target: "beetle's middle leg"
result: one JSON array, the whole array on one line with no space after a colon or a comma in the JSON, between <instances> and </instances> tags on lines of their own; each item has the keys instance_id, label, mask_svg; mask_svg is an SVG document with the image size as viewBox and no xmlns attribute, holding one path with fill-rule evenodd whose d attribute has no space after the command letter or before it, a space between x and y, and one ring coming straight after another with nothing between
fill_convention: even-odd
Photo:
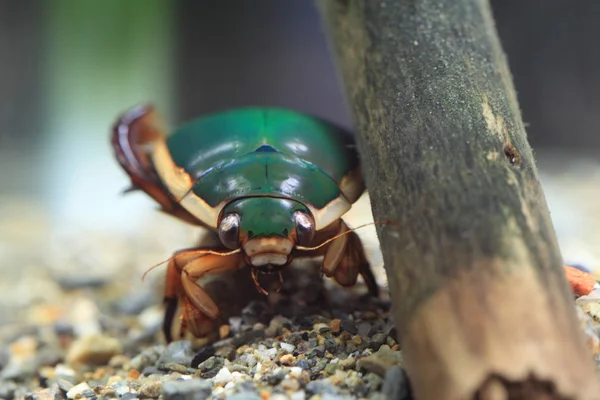
<instances>
[{"instance_id":1,"label":"beetle's middle leg","mask_svg":"<svg viewBox=\"0 0 600 400\"><path fill-rule=\"evenodd\" d=\"M352 231L336 239L330 243L325 251L322 267L323 272L327 277L332 277L341 285L345 287L354 286L360 273L371 295L377 297L379 293L379 288L366 256L360 237L356 233ZM350 229L343 220L340 220L340 228L337 234L348 232Z\"/></svg>"},{"instance_id":2,"label":"beetle's middle leg","mask_svg":"<svg viewBox=\"0 0 600 400\"><path fill-rule=\"evenodd\" d=\"M182 337L187 327L197 337L205 336L212 328L212 322L220 317L219 308L209 295L195 282L207 274L215 274L237 269L243 266L241 253L224 256L213 254L198 254L205 250L212 250L204 248L195 248L176 252L169 262L166 281L165 296L166 309L163 324L163 329L167 342L172 341L171 328L175 313L178 299L182 300L183 318L180 332Z\"/></svg>"}]
</instances>

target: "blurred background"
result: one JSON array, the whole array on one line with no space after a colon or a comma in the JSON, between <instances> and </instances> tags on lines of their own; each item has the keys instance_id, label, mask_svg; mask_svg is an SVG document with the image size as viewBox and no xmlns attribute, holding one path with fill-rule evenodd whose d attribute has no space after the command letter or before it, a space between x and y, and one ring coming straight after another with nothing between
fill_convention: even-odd
<instances>
[{"instance_id":1,"label":"blurred background","mask_svg":"<svg viewBox=\"0 0 600 400\"><path fill-rule=\"evenodd\" d=\"M139 281L140 271L169 256L171 251L188 246L197 235L194 229L154 211L155 205L142 193L119 196L129 182L114 160L108 141L111 124L122 111L141 102L155 103L172 127L200 114L241 105L277 105L308 112L350 127L349 119L313 1L220 1L94 0L0 1L0 257L2 310L50 299L63 288L102 284L116 279L143 292L148 286ZM596 154L600 148L600 47L595 44L600 34L600 2L589 0L492 0L501 40L507 53L531 143L536 152L546 194L566 261L600 270L599 236L600 216L600 159ZM375 265L380 261L372 231L364 230ZM369 220L368 200L364 199L355 213L356 221Z\"/></svg>"}]
</instances>

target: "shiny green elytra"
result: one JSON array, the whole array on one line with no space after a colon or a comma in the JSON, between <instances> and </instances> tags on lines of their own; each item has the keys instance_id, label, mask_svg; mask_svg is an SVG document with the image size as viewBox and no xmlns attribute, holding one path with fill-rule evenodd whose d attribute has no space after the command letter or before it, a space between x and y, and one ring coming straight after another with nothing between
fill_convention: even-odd
<instances>
[{"instance_id":1,"label":"shiny green elytra","mask_svg":"<svg viewBox=\"0 0 600 400\"><path fill-rule=\"evenodd\" d=\"M166 139L156 145L151 155L153 164L162 182L180 204L205 225L216 228L223 212L240 211L246 220L242 220L241 230L251 235L283 235L286 229L293 229L291 215L296 210L309 210L315 221L316 230L321 229L340 218L362 194L364 186L359 169L359 161L352 135L342 128L318 118L285 109L269 108L243 108L206 116L185 124ZM240 201L249 197L260 201ZM283 202L277 199L288 199Z\"/></svg>"},{"instance_id":2,"label":"shiny green elytra","mask_svg":"<svg viewBox=\"0 0 600 400\"><path fill-rule=\"evenodd\" d=\"M177 251L168 261L165 289L165 316L162 329L168 342L172 340L172 326L178 305L182 308L180 335L188 331L201 338L210 332L221 315L218 305L198 282L207 274L223 273L249 266L253 282L259 292L269 294L258 279L264 274L279 274L279 290L283 284L282 269L297 258L322 256L321 272L345 287L353 286L360 274L371 294L377 297L378 287L358 235L346 225L342 217L365 190L352 135L342 128L320 119L292 111L273 108L250 108L233 110L203 117L189 123L167 136L152 106L139 106L123 114L114 126L111 140L116 158L131 180L132 188L144 191L160 205L163 211L192 224L209 228L215 241L210 245Z\"/></svg>"}]
</instances>

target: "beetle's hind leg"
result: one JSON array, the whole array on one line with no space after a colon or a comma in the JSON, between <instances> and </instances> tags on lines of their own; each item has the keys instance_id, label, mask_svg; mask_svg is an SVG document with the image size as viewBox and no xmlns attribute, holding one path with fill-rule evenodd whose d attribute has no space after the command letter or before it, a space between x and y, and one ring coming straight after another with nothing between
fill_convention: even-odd
<instances>
[{"instance_id":1,"label":"beetle's hind leg","mask_svg":"<svg viewBox=\"0 0 600 400\"><path fill-rule=\"evenodd\" d=\"M380 291L369 263L366 257L363 245L358 235L352 231L332 241L326 249L322 267L322 271L326 276L334 278L336 282L345 287L354 286L360 273L371 295L378 297ZM350 230L343 220L340 220L340 229L337 234L346 232Z\"/></svg>"},{"instance_id":2,"label":"beetle's hind leg","mask_svg":"<svg viewBox=\"0 0 600 400\"><path fill-rule=\"evenodd\" d=\"M205 336L212 331L214 322L220 315L219 308L205 290L195 282L207 274L215 274L238 269L243 265L240 253L230 255L202 254L203 251L212 249L196 248L177 252L169 262L166 280L165 295L165 302L166 308L163 323L163 330L167 342L172 341L172 327L178 300L182 300L183 318L180 331L182 337L188 328L194 336L199 337Z\"/></svg>"},{"instance_id":3,"label":"beetle's hind leg","mask_svg":"<svg viewBox=\"0 0 600 400\"><path fill-rule=\"evenodd\" d=\"M156 111L150 106L138 106L123 114L114 125L111 143L117 159L121 166L130 177L132 186L129 190L142 190L159 203L163 211L193 224L198 224L198 220L182 207L169 193L161 183L150 160L151 147L155 142L165 139L165 134L161 125Z\"/></svg>"}]
</instances>

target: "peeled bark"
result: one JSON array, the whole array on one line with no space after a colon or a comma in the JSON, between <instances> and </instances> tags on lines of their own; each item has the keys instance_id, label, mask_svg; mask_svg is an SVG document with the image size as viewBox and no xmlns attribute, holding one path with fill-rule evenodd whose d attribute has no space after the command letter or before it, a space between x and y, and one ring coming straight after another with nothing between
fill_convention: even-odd
<instances>
[{"instance_id":1,"label":"peeled bark","mask_svg":"<svg viewBox=\"0 0 600 400\"><path fill-rule=\"evenodd\" d=\"M397 224L377 226L393 304L394 316L414 394L419 399L600 399L600 390L591 359L578 326L572 296L563 273L561 257L532 154L526 136L508 66L498 39L487 0L408 0L386 1L356 0L320 0L319 6L355 123L364 172L376 220L394 220Z\"/></svg>"}]
</instances>

